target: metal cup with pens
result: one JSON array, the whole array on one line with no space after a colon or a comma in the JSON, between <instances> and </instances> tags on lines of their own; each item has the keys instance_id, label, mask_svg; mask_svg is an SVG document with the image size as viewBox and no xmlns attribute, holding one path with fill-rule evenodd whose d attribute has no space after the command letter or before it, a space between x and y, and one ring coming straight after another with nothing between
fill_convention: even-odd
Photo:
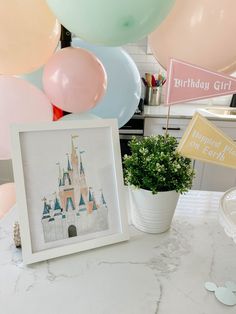
<instances>
[{"instance_id":1,"label":"metal cup with pens","mask_svg":"<svg viewBox=\"0 0 236 314\"><path fill-rule=\"evenodd\" d=\"M153 105L157 106L161 104L161 87L159 86L154 86L149 87L147 86L145 91L145 95L144 102L146 105Z\"/></svg>"},{"instance_id":2,"label":"metal cup with pens","mask_svg":"<svg viewBox=\"0 0 236 314\"><path fill-rule=\"evenodd\" d=\"M146 73L145 76L145 80L143 77L142 80L145 86L145 91L144 104L146 105L150 105L157 106L161 104L161 100L162 86L163 86L165 82L165 77L160 74L159 73L156 80L155 76L149 73Z\"/></svg>"}]
</instances>

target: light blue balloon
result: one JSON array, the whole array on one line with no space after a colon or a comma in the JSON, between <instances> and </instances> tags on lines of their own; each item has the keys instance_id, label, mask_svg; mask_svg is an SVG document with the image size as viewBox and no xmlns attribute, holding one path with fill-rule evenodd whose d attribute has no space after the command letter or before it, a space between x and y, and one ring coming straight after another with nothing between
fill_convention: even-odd
<instances>
[{"instance_id":1,"label":"light blue balloon","mask_svg":"<svg viewBox=\"0 0 236 314\"><path fill-rule=\"evenodd\" d=\"M33 72L19 76L21 78L29 82L38 88L43 91L42 74L43 76L43 67Z\"/></svg>"},{"instance_id":2,"label":"light blue balloon","mask_svg":"<svg viewBox=\"0 0 236 314\"><path fill-rule=\"evenodd\" d=\"M85 113L75 114L68 114L64 116L61 118L59 119L63 121L67 121L84 120L90 120L101 119L101 118L94 115L90 113L84 112Z\"/></svg>"},{"instance_id":3,"label":"light blue balloon","mask_svg":"<svg viewBox=\"0 0 236 314\"><path fill-rule=\"evenodd\" d=\"M72 42L72 46L84 48L88 50L98 57L98 59L102 62L107 74L107 90L105 95L97 105L97 106L88 112L92 113L102 118L113 118L118 119L118 125L121 127L128 122L135 112L138 106L141 95L141 80L139 72L136 65L130 56L121 48L116 47L116 48L96 46L87 43L75 37Z\"/></svg>"}]
</instances>

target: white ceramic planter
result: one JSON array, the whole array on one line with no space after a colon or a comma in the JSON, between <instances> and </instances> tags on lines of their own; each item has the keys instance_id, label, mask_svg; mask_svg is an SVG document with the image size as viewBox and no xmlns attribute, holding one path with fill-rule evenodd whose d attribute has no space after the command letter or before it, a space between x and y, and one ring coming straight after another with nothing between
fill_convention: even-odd
<instances>
[{"instance_id":1,"label":"white ceramic planter","mask_svg":"<svg viewBox=\"0 0 236 314\"><path fill-rule=\"evenodd\" d=\"M131 213L131 217L133 225L138 229L145 232L152 233L161 233L167 231L170 227L177 203L179 198L179 194L175 191L160 192L154 195L150 191L142 189L130 189Z\"/></svg>"}]
</instances>

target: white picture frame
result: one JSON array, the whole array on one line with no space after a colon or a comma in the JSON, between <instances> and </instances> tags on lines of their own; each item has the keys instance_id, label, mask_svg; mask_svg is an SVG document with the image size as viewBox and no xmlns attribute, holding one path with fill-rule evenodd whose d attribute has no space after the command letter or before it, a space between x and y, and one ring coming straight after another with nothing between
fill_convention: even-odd
<instances>
[{"instance_id":1,"label":"white picture frame","mask_svg":"<svg viewBox=\"0 0 236 314\"><path fill-rule=\"evenodd\" d=\"M68 121L36 124L32 125L13 125L11 129L13 165L20 225L23 261L26 265L37 262L128 240L129 236L127 213L125 209L123 176L117 120L108 120L98 119L85 121ZM71 152L67 156L67 170L63 169L58 161L64 160L63 152L68 150L69 145L71 145ZM86 149L88 169L84 170L82 154ZM58 178L56 179L54 164L58 167ZM97 189L102 185L97 191L90 187L91 181ZM83 147L79 144L79 150L74 141L79 140ZM54 195L55 199L50 195Z\"/></svg>"}]
</instances>

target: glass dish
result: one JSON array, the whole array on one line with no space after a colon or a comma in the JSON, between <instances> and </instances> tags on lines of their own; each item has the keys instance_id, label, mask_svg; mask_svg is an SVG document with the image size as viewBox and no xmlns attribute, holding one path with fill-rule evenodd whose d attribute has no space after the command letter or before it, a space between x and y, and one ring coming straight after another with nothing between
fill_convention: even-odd
<instances>
[{"instance_id":1,"label":"glass dish","mask_svg":"<svg viewBox=\"0 0 236 314\"><path fill-rule=\"evenodd\" d=\"M220 211L219 209L220 222L224 229L227 235L233 239L236 244L236 187L233 188L225 192L223 196L221 197L220 202Z\"/></svg>"}]
</instances>

